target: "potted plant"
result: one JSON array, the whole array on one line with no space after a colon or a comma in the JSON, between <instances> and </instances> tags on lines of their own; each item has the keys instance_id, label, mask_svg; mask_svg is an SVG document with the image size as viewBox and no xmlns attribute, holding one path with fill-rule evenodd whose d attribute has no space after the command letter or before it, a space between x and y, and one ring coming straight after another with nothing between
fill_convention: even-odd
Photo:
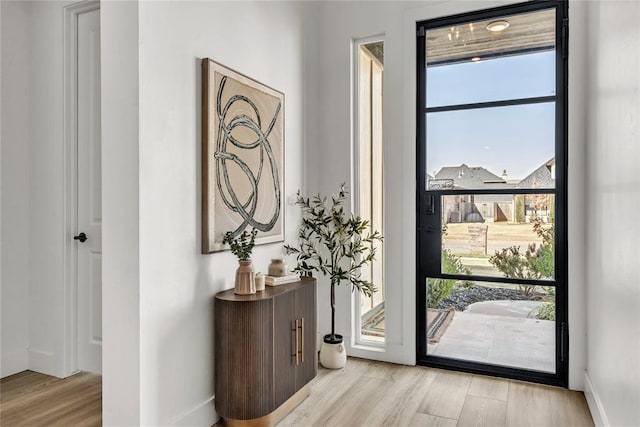
<instances>
[{"instance_id":1,"label":"potted plant","mask_svg":"<svg viewBox=\"0 0 640 427\"><path fill-rule=\"evenodd\" d=\"M344 282L349 283L353 289L369 297L377 290L372 282L362 279L360 269L374 260L376 252L374 242L383 240L381 234L377 231L370 230L369 221L345 212L343 203L348 193L345 184L342 184L337 196L333 194L330 199L317 195L311 199L302 197L298 191L296 204L301 207L303 216L298 235L298 246L285 245L286 254L295 254L297 259L297 267L293 270L309 277L316 271L330 278L331 318L331 333L324 336L320 354L320 361L323 366L333 369L342 368L346 362L346 354L343 343L343 336L335 333L335 287Z\"/></svg>"},{"instance_id":2,"label":"potted plant","mask_svg":"<svg viewBox=\"0 0 640 427\"><path fill-rule=\"evenodd\" d=\"M229 244L232 253L238 258L239 266L236 272L234 293L241 295L256 294L255 282L255 278L250 258L252 250L255 244L255 239L258 229L253 229L250 233L245 230L238 236L234 237L232 232L226 232L223 240L223 244Z\"/></svg>"}]
</instances>

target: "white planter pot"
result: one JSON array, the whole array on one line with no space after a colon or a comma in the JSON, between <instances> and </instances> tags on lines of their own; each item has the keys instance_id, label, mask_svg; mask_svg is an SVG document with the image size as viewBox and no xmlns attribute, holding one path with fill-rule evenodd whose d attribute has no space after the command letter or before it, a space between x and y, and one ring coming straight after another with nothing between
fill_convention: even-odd
<instances>
[{"instance_id":1,"label":"white planter pot","mask_svg":"<svg viewBox=\"0 0 640 427\"><path fill-rule=\"evenodd\" d=\"M323 367L330 369L340 369L344 367L346 363L347 356L345 347L343 342L337 343L332 343L322 342L320 352L320 362Z\"/></svg>"}]
</instances>

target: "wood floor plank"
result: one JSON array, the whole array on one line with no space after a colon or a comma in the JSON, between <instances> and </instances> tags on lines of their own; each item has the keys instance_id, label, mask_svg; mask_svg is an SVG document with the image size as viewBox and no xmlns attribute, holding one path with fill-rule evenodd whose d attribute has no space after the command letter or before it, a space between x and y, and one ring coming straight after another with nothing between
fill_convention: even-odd
<instances>
[{"instance_id":1,"label":"wood floor plank","mask_svg":"<svg viewBox=\"0 0 640 427\"><path fill-rule=\"evenodd\" d=\"M63 380L60 379L31 371L25 371L5 378L0 381L0 402L5 402L14 399L19 396L30 393L40 388L48 387L56 384Z\"/></svg>"},{"instance_id":2,"label":"wood floor plank","mask_svg":"<svg viewBox=\"0 0 640 427\"><path fill-rule=\"evenodd\" d=\"M280 422L280 426L434 426L451 427L455 425L528 426L594 426L583 394L559 388L428 368L397 365L354 358L349 358L346 368L339 370L330 370L319 368L318 375L311 383L311 395ZM0 426L100 426L102 421L102 408L101 377L93 374L78 374L66 379L59 379L31 372L26 372L0 380Z\"/></svg>"},{"instance_id":3,"label":"wood floor plank","mask_svg":"<svg viewBox=\"0 0 640 427\"><path fill-rule=\"evenodd\" d=\"M316 425L323 416L325 411L330 410L335 404L341 400L343 396L355 381L364 375L369 365L369 361L350 357L344 369L330 370L319 367L318 372L318 376L311 382L311 395L290 413L286 418L281 421L282 426Z\"/></svg>"},{"instance_id":4,"label":"wood floor plank","mask_svg":"<svg viewBox=\"0 0 640 427\"><path fill-rule=\"evenodd\" d=\"M412 421L422 401L423 397L428 391L436 375L434 370L426 368L405 366L397 368L395 372L391 375L392 380L392 384L387 390L383 397L365 420L364 424L368 426L412 426Z\"/></svg>"},{"instance_id":5,"label":"wood floor plank","mask_svg":"<svg viewBox=\"0 0 640 427\"><path fill-rule=\"evenodd\" d=\"M365 425L365 420L378 403L384 396L391 383L389 380L378 379L365 376L361 376L342 396L342 398L332 407L324 411L323 415L318 422L319 425L328 426L348 426L353 427Z\"/></svg>"},{"instance_id":6,"label":"wood floor plank","mask_svg":"<svg viewBox=\"0 0 640 427\"><path fill-rule=\"evenodd\" d=\"M550 402L549 387L517 381L510 381L507 405L507 413L506 418L508 426L552 426L550 414Z\"/></svg>"},{"instance_id":7,"label":"wood floor plank","mask_svg":"<svg viewBox=\"0 0 640 427\"><path fill-rule=\"evenodd\" d=\"M29 371L0 380L0 425L15 426L99 426L102 422L102 381L99 375L84 373L78 374L65 379L60 379Z\"/></svg>"},{"instance_id":8,"label":"wood floor plank","mask_svg":"<svg viewBox=\"0 0 640 427\"><path fill-rule=\"evenodd\" d=\"M302 425L309 426L332 425L403 426L426 425L439 425L452 426L458 422L462 425L562 425L562 418L552 422L548 411L551 407L550 390L565 390L521 382L515 382L513 396L517 403L510 408L523 412L517 417L511 414L511 419L518 421L510 424L506 423L511 382L507 380L419 367L408 367L370 361L363 371L361 361L347 376L352 381L364 381L360 377L387 381L386 392L374 397L375 405L362 406L364 397L346 397L352 394L368 394L363 391L351 393L355 390L363 390L363 386L351 389L331 401L339 404L319 405L317 397L326 396L324 390L312 388L312 394L301 406L306 405L305 416L300 416L298 407L284 420L282 425ZM329 388L335 394L338 388L335 381L344 381L345 377L335 376L336 371L329 371L318 368L323 388ZM370 414L364 420L359 414L342 417L317 416L318 412L338 410L341 414L370 410ZM585 406L581 415L590 421L590 414ZM456 416L455 402L459 400L463 396L459 411ZM422 413L432 407L437 408L433 410L436 414ZM531 401L522 406L523 395ZM446 417L447 407L454 407ZM558 399L559 408L563 406L563 400ZM547 417L539 415L546 412Z\"/></svg>"},{"instance_id":9,"label":"wood floor plank","mask_svg":"<svg viewBox=\"0 0 640 427\"><path fill-rule=\"evenodd\" d=\"M409 424L412 426L439 427L455 427L458 422L454 419L445 418L422 413L415 413Z\"/></svg>"},{"instance_id":10,"label":"wood floor plank","mask_svg":"<svg viewBox=\"0 0 640 427\"><path fill-rule=\"evenodd\" d=\"M438 370L429 390L425 395L417 412L453 419L458 419L464 403L471 380L472 376L468 374Z\"/></svg>"},{"instance_id":11,"label":"wood floor plank","mask_svg":"<svg viewBox=\"0 0 640 427\"><path fill-rule=\"evenodd\" d=\"M594 424L589 412L587 403L583 393L559 388L553 388L549 390L551 411L550 412L552 424L556 426L571 427L592 427Z\"/></svg>"},{"instance_id":12,"label":"wood floor plank","mask_svg":"<svg viewBox=\"0 0 640 427\"><path fill-rule=\"evenodd\" d=\"M479 375L474 375L471 382L468 392L471 395L506 401L508 397L509 380Z\"/></svg>"},{"instance_id":13,"label":"wood floor plank","mask_svg":"<svg viewBox=\"0 0 640 427\"><path fill-rule=\"evenodd\" d=\"M370 361L364 375L368 377L386 380L392 380L394 375L397 371L397 367L400 366L395 364L382 362Z\"/></svg>"},{"instance_id":14,"label":"wood floor plank","mask_svg":"<svg viewBox=\"0 0 640 427\"><path fill-rule=\"evenodd\" d=\"M457 425L459 427L500 427L506 425L506 419L507 401L499 400L468 394L466 398Z\"/></svg>"}]
</instances>

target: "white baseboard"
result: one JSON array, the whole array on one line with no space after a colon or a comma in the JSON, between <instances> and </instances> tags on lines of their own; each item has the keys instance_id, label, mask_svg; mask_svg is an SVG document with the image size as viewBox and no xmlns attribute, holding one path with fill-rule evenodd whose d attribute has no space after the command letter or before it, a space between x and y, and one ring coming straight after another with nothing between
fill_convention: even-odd
<instances>
[{"instance_id":1,"label":"white baseboard","mask_svg":"<svg viewBox=\"0 0 640 427\"><path fill-rule=\"evenodd\" d=\"M588 405L590 411L596 427L609 427L610 425L603 406L598 393L590 379L588 374L585 370L585 388L584 392Z\"/></svg>"},{"instance_id":2,"label":"white baseboard","mask_svg":"<svg viewBox=\"0 0 640 427\"><path fill-rule=\"evenodd\" d=\"M220 418L215 411L214 400L214 396L175 417L169 424L179 426L212 426L218 422Z\"/></svg>"},{"instance_id":3,"label":"white baseboard","mask_svg":"<svg viewBox=\"0 0 640 427\"><path fill-rule=\"evenodd\" d=\"M28 353L26 348L2 353L0 356L0 379L24 371L28 369Z\"/></svg>"},{"instance_id":4,"label":"white baseboard","mask_svg":"<svg viewBox=\"0 0 640 427\"><path fill-rule=\"evenodd\" d=\"M36 372L61 378L62 376L58 369L56 369L56 361L53 353L48 351L31 348L28 351L28 363L29 369Z\"/></svg>"}]
</instances>

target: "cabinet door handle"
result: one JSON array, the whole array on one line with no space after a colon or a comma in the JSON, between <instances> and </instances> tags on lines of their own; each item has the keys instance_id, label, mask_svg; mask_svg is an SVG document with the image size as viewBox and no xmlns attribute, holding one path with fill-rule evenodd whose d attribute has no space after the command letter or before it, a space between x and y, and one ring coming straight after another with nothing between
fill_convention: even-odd
<instances>
[{"instance_id":1,"label":"cabinet door handle","mask_svg":"<svg viewBox=\"0 0 640 427\"><path fill-rule=\"evenodd\" d=\"M292 357L295 357L295 360L296 366L299 365L299 361L298 342L298 336L299 320L295 318L295 327L291 330L294 332L295 338L295 351L293 355L292 353Z\"/></svg>"},{"instance_id":2,"label":"cabinet door handle","mask_svg":"<svg viewBox=\"0 0 640 427\"><path fill-rule=\"evenodd\" d=\"M304 320L303 316L300 320L300 327L299 325L300 331L300 337L301 335L300 343L301 343L299 352L301 356L301 363L304 363Z\"/></svg>"}]
</instances>

